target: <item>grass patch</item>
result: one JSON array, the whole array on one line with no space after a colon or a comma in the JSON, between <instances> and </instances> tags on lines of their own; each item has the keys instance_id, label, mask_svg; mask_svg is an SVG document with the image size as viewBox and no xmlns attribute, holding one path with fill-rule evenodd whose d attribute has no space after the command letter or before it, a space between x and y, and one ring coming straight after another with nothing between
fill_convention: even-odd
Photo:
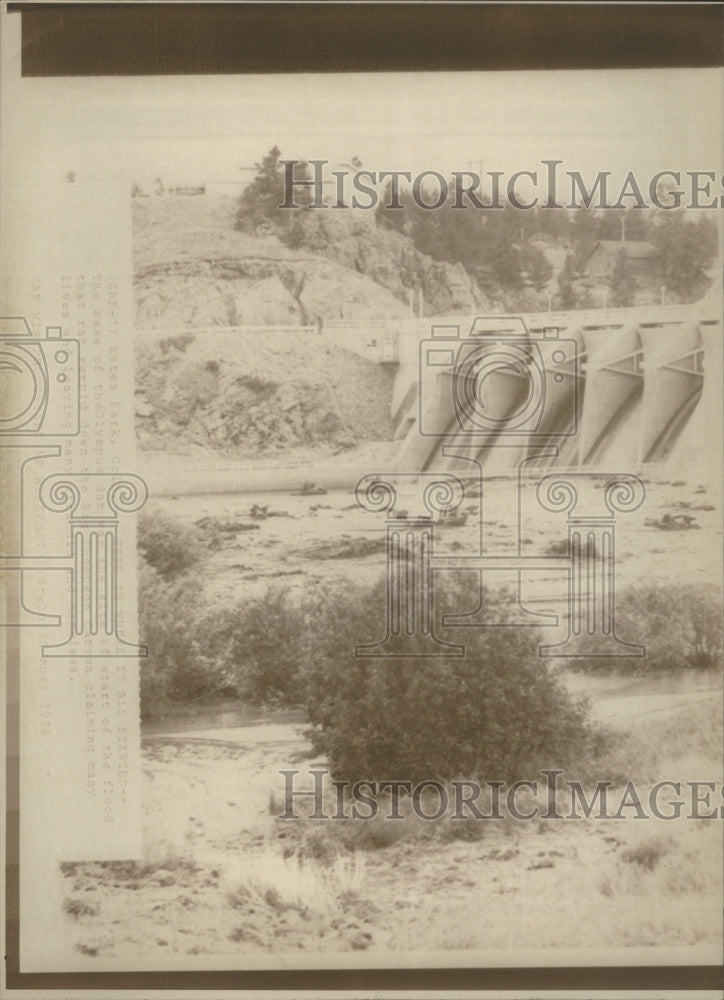
<instances>
[{"instance_id":1,"label":"grass patch","mask_svg":"<svg viewBox=\"0 0 724 1000\"><path fill-rule=\"evenodd\" d=\"M280 912L291 909L303 913L328 914L342 909L351 895L359 892L365 881L365 858L358 852L343 854L338 851L331 852L326 860L320 861L299 851L286 857L269 843L260 852L248 853L245 857L235 859L225 870L225 881L228 886L227 899L231 906L246 910L256 905L264 905Z\"/></svg>"},{"instance_id":2,"label":"grass patch","mask_svg":"<svg viewBox=\"0 0 724 1000\"><path fill-rule=\"evenodd\" d=\"M96 916L99 912L99 905L79 898L67 897L63 903L63 911L68 914L77 919L83 916Z\"/></svg>"},{"instance_id":3,"label":"grass patch","mask_svg":"<svg viewBox=\"0 0 724 1000\"><path fill-rule=\"evenodd\" d=\"M647 870L652 871L658 864L660 860L667 852L667 848L661 837L651 837L633 846L625 849L621 854L621 860L625 863L634 863Z\"/></svg>"}]
</instances>

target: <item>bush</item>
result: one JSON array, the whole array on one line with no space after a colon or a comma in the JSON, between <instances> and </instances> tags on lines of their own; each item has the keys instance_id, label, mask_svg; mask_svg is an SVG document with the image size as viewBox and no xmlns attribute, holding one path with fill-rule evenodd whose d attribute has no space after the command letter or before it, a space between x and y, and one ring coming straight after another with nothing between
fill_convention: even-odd
<instances>
[{"instance_id":1,"label":"bush","mask_svg":"<svg viewBox=\"0 0 724 1000\"><path fill-rule=\"evenodd\" d=\"M148 657L141 661L141 712L145 719L173 703L212 698L222 693L235 693L233 668L224 658L215 656L209 639L213 634L213 626L208 613L198 607L198 585L187 577L174 580L166 579L150 566L142 566L139 576L139 621L141 641L148 646Z\"/></svg>"},{"instance_id":2,"label":"bush","mask_svg":"<svg viewBox=\"0 0 724 1000\"><path fill-rule=\"evenodd\" d=\"M564 767L592 744L582 704L574 701L537 655L538 634L535 629L511 627L459 630L442 637L468 646L465 658L368 659L355 657L355 645L381 637L386 596L384 580L371 589L353 585L308 589L299 602L279 588L223 611L199 608L197 587L187 576L169 580L148 566L141 573L140 610L142 640L149 645L149 656L142 668L142 706L145 717L170 703L234 695L251 704L291 707L305 704L315 753L324 754L335 774L352 781L361 779L448 780L462 776L511 781L546 767ZM441 599L439 612L469 610L478 600L460 580L435 589ZM485 592L498 621L506 621L513 605L507 595Z\"/></svg>"},{"instance_id":3,"label":"bush","mask_svg":"<svg viewBox=\"0 0 724 1000\"><path fill-rule=\"evenodd\" d=\"M141 710L145 717L161 711L170 704L224 697L238 697L248 704L280 707L299 706L303 701L300 678L300 661L305 640L301 611L285 591L272 588L260 597L246 600L231 608L221 610L200 606L197 583L186 576L169 579L147 565L141 571L139 584L139 613L141 640L149 646L149 655L143 662L141 676Z\"/></svg>"},{"instance_id":4,"label":"bush","mask_svg":"<svg viewBox=\"0 0 724 1000\"><path fill-rule=\"evenodd\" d=\"M299 706L303 701L300 685L300 666L304 643L302 611L291 599L288 591L272 587L261 597L248 600L213 616L205 630L208 654L217 662L225 663L240 697L248 703L280 707Z\"/></svg>"},{"instance_id":5,"label":"bush","mask_svg":"<svg viewBox=\"0 0 724 1000\"><path fill-rule=\"evenodd\" d=\"M693 585L666 586L650 585L630 588L621 595L617 595L615 629L620 639L646 646L646 656L642 658L601 659L585 658L567 661L572 669L600 672L614 670L642 673L666 672L690 669L710 670L720 668L722 661L722 634L721 603L718 593L712 594L711 589Z\"/></svg>"},{"instance_id":6,"label":"bush","mask_svg":"<svg viewBox=\"0 0 724 1000\"><path fill-rule=\"evenodd\" d=\"M363 779L449 780L460 776L512 781L545 767L562 767L587 748L590 738L583 704L573 700L536 654L540 637L535 629L510 627L459 630L444 639L466 643L466 657L391 659L357 658L353 647L381 630L385 591L382 585L365 592L350 587L329 606L321 602L312 616L317 643L306 676L308 718L312 725L310 735L315 753L324 754L336 776L352 781ZM443 594L440 611L461 611L477 603L460 582L435 589ZM497 621L510 621L508 595L486 592L486 600L495 606Z\"/></svg>"},{"instance_id":7,"label":"bush","mask_svg":"<svg viewBox=\"0 0 724 1000\"><path fill-rule=\"evenodd\" d=\"M172 578L182 574L196 563L201 555L202 549L198 532L166 514L158 512L151 513L144 511L138 518L137 547L145 562L152 567L163 577Z\"/></svg>"}]
</instances>

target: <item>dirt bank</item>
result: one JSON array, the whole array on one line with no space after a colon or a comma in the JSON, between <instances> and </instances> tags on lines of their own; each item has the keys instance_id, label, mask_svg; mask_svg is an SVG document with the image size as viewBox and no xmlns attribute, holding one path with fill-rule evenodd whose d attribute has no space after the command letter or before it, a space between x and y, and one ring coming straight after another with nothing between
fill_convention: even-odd
<instances>
[{"instance_id":1,"label":"dirt bank","mask_svg":"<svg viewBox=\"0 0 724 1000\"><path fill-rule=\"evenodd\" d=\"M380 826L361 851L344 851L323 820L313 829L301 820L280 820L284 799L284 770L306 771L325 764L313 760L298 726L269 717L255 725L149 734L144 740L146 844L144 860L134 863L65 865L66 929L70 941L92 969L117 960L164 962L211 955L247 963L277 953L320 954L362 952L373 962L415 951L418 959L436 950L469 949L476 953L496 951L499 964L529 948L589 948L667 946L660 960L669 960L674 947L720 946L721 871L718 863L719 825L705 822L623 821L487 822L474 836L436 837L426 831L379 841ZM683 762L676 747L665 749L672 718L646 733L649 747L654 741L662 748L661 773L682 781L710 774L714 762L700 755ZM628 724L641 718L639 696L656 696L657 681L648 680L619 702L619 718ZM663 691L677 728L713 723L676 706L676 694ZM632 773L644 795L651 785L640 760ZM608 687L599 680L592 691L599 699Z\"/></svg>"}]
</instances>

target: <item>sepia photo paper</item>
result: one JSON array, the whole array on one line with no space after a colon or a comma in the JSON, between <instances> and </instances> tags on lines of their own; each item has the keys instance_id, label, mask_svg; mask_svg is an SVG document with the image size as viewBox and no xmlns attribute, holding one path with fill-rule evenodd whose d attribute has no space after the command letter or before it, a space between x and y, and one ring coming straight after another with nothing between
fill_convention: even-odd
<instances>
[{"instance_id":1,"label":"sepia photo paper","mask_svg":"<svg viewBox=\"0 0 724 1000\"><path fill-rule=\"evenodd\" d=\"M22 74L21 11L2 14L2 302L0 310L0 632L7 697L7 926L19 975L109 973L94 995L111 995L127 973L205 973L195 987L213 989L216 973L395 970L434 970L711 967L722 966L722 212L724 189L721 68L537 69L482 71L33 76Z\"/></svg>"}]
</instances>

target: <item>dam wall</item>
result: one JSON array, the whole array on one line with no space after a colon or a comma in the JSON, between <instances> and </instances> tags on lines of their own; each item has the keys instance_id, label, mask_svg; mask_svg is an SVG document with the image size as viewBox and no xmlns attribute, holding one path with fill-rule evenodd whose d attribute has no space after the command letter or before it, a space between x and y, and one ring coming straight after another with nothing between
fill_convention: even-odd
<instances>
[{"instance_id":1,"label":"dam wall","mask_svg":"<svg viewBox=\"0 0 724 1000\"><path fill-rule=\"evenodd\" d=\"M720 479L720 447L722 424L722 319L715 302L689 305L482 317L465 316L434 319L400 331L392 411L395 435L400 441L399 470L410 472L460 470L456 451L476 456L482 467L491 472L528 466L634 470L660 465L706 469L713 479Z\"/></svg>"}]
</instances>

